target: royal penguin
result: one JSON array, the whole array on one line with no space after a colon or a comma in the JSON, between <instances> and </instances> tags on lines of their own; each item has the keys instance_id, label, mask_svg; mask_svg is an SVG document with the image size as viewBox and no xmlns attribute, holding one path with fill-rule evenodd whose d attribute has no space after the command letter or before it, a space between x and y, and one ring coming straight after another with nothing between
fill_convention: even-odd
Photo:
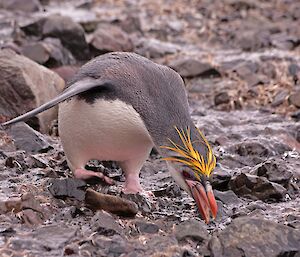
<instances>
[{"instance_id":1,"label":"royal penguin","mask_svg":"<svg viewBox=\"0 0 300 257\"><path fill-rule=\"evenodd\" d=\"M105 160L116 161L122 169L125 175L124 193L137 193L143 191L139 178L139 172L154 146L167 163L168 168L176 183L193 197L204 220L208 223L211 215L214 219L217 214L217 204L208 178L216 165L216 159L207 140L191 119L187 97L183 80L178 73L167 67L156 63L135 53L113 52L96 57L81 67L70 82L66 86L63 92L53 99L37 108L2 124L6 126L25 120L54 106L59 104L58 119L58 126L60 139L66 156L68 165L76 178L86 180L94 176L99 177L109 184L113 181L100 173L85 169L88 160Z\"/></svg>"}]
</instances>

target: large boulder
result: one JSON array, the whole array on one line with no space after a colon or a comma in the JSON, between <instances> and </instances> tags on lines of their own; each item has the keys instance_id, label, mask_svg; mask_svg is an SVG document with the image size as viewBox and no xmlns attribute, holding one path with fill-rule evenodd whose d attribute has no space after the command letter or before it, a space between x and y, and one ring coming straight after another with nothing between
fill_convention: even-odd
<instances>
[{"instance_id":1,"label":"large boulder","mask_svg":"<svg viewBox=\"0 0 300 257\"><path fill-rule=\"evenodd\" d=\"M0 90L0 121L9 120L46 102L55 97L58 93L62 91L64 87L64 81L57 74L38 64L23 56L17 54L11 50L5 49L0 51L0 79L1 83ZM52 121L57 118L57 106L38 115L38 121L36 118L31 120L31 124L35 123L35 127L39 127L41 132L48 132Z\"/></svg>"},{"instance_id":2,"label":"large boulder","mask_svg":"<svg viewBox=\"0 0 300 257\"><path fill-rule=\"evenodd\" d=\"M211 256L216 257L222 256L223 257L267 257L299 256L300 248L300 231L284 225L277 224L276 222L265 220L261 218L242 217L236 219L225 229L217 235L214 235L210 242Z\"/></svg>"}]
</instances>

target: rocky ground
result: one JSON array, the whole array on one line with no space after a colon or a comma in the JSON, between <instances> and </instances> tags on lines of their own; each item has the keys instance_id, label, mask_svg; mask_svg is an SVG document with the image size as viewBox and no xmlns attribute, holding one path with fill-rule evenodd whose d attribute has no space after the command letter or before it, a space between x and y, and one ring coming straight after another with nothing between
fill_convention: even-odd
<instances>
[{"instance_id":1,"label":"rocky ground","mask_svg":"<svg viewBox=\"0 0 300 257\"><path fill-rule=\"evenodd\" d=\"M175 69L185 79L193 118L212 144L218 163L211 177L219 207L219 213L216 220L207 225L201 220L193 200L174 183L160 157L154 150L141 173L142 183L146 190L152 191L155 197L149 200L141 196L125 196L120 194L123 177L121 170L113 163L92 161L88 168L105 172L116 181L116 185L108 187L97 181L87 183L73 179L57 136L56 109L28 122L36 131L23 122L0 132L0 256L142 256L165 257L169 256L288 257L300 256L300 122L300 1L255 1L235 0L215 1L127 0L85 1L9 0L0 2L0 79L0 121L8 120L48 100L62 90L65 80L69 79L82 63L100 54L112 51L133 51ZM124 201L120 208L107 203Z\"/></svg>"}]
</instances>

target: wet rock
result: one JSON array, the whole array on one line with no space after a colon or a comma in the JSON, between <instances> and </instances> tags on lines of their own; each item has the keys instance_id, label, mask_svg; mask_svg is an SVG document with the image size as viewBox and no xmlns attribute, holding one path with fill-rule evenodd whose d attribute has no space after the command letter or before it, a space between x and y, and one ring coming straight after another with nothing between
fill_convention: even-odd
<instances>
[{"instance_id":1,"label":"wet rock","mask_svg":"<svg viewBox=\"0 0 300 257\"><path fill-rule=\"evenodd\" d=\"M25 110L30 110L46 102L55 97L58 93L62 91L64 87L64 81L55 73L41 66L27 58L16 54L10 50L5 49L0 51L0 78L1 82L0 95L0 115L4 116L7 120L24 113ZM55 107L40 114L38 118L34 118L30 120L32 124L33 124L43 132L47 132L52 120L57 117L57 108Z\"/></svg>"},{"instance_id":2,"label":"wet rock","mask_svg":"<svg viewBox=\"0 0 300 257\"><path fill-rule=\"evenodd\" d=\"M259 199L265 201L271 199L279 200L284 198L286 193L286 189L279 184L268 181L265 177L260 177L255 175L251 175L243 173L234 177L233 177L229 184L230 187L237 195L250 198L255 200Z\"/></svg>"},{"instance_id":3,"label":"wet rock","mask_svg":"<svg viewBox=\"0 0 300 257\"><path fill-rule=\"evenodd\" d=\"M158 225L157 225L153 223L140 221L136 221L138 222L135 222L135 226L136 226L139 232L143 234L143 233L154 234L158 233L159 229Z\"/></svg>"},{"instance_id":4,"label":"wet rock","mask_svg":"<svg viewBox=\"0 0 300 257\"><path fill-rule=\"evenodd\" d=\"M226 104L230 102L230 97L227 92L222 92L218 93L216 96L215 94L214 101L215 105Z\"/></svg>"},{"instance_id":5,"label":"wet rock","mask_svg":"<svg viewBox=\"0 0 300 257\"><path fill-rule=\"evenodd\" d=\"M95 191L89 188L86 192L85 201L88 206L93 210L102 210L116 214L122 216L134 216L136 215L138 211L138 207L137 206L134 202L115 196L102 194Z\"/></svg>"},{"instance_id":6,"label":"wet rock","mask_svg":"<svg viewBox=\"0 0 300 257\"><path fill-rule=\"evenodd\" d=\"M39 1L40 0L25 0L27 1L19 0L3 0L1 1L0 2L0 8L2 8L13 11L34 12L42 9L42 7Z\"/></svg>"},{"instance_id":7,"label":"wet rock","mask_svg":"<svg viewBox=\"0 0 300 257\"><path fill-rule=\"evenodd\" d=\"M214 193L216 200L220 200L223 203L227 205L232 204L238 205L241 201L237 196L232 190L229 190L224 192L216 190L214 190Z\"/></svg>"},{"instance_id":8,"label":"wet rock","mask_svg":"<svg viewBox=\"0 0 300 257\"><path fill-rule=\"evenodd\" d=\"M231 178L231 175L226 170L222 169L216 168L213 172L211 176L211 183L213 188L219 190L226 190L228 189L228 185Z\"/></svg>"},{"instance_id":9,"label":"wet rock","mask_svg":"<svg viewBox=\"0 0 300 257\"><path fill-rule=\"evenodd\" d=\"M191 219L181 223L175 226L175 231L174 229L175 236L178 241L181 241L185 239L190 238L196 241L200 241L201 242L208 239L209 235L206 226L204 223L196 220Z\"/></svg>"},{"instance_id":10,"label":"wet rock","mask_svg":"<svg viewBox=\"0 0 300 257\"><path fill-rule=\"evenodd\" d=\"M281 161L273 159L265 162L257 168L254 174L265 177L270 181L273 182L280 184L286 188L288 187L290 180L292 177L292 173L289 169L284 161Z\"/></svg>"},{"instance_id":11,"label":"wet rock","mask_svg":"<svg viewBox=\"0 0 300 257\"><path fill-rule=\"evenodd\" d=\"M17 149L23 150L30 153L39 153L46 152L53 148L42 134L28 126L26 123L22 122L14 124L12 126L8 128L8 134L13 138L14 144L15 145Z\"/></svg>"},{"instance_id":12,"label":"wet rock","mask_svg":"<svg viewBox=\"0 0 300 257\"><path fill-rule=\"evenodd\" d=\"M176 45L169 43L163 42L156 39L141 39L136 45L136 47L135 52L148 58L157 58L162 57L169 54L175 54L180 48Z\"/></svg>"},{"instance_id":13,"label":"wet rock","mask_svg":"<svg viewBox=\"0 0 300 257\"><path fill-rule=\"evenodd\" d=\"M296 92L295 92L289 96L289 99L288 97L290 104L291 104L299 108L300 108L300 91Z\"/></svg>"},{"instance_id":14,"label":"wet rock","mask_svg":"<svg viewBox=\"0 0 300 257\"><path fill-rule=\"evenodd\" d=\"M90 222L90 225L93 231L96 232L101 235L107 236L111 236L117 234L122 234L123 229L122 228L115 220L111 215L103 211L97 211Z\"/></svg>"},{"instance_id":15,"label":"wet rock","mask_svg":"<svg viewBox=\"0 0 300 257\"><path fill-rule=\"evenodd\" d=\"M169 64L170 67L176 71L183 77L194 77L198 76L205 77L218 77L221 75L220 74L210 63L206 62L202 62L198 60L189 58L191 59L187 59L177 60Z\"/></svg>"},{"instance_id":16,"label":"wet rock","mask_svg":"<svg viewBox=\"0 0 300 257\"><path fill-rule=\"evenodd\" d=\"M56 38L47 38L42 41L34 43L30 43L22 47L22 54L34 61L44 65L48 67L54 67L64 65L74 64L75 62L74 58L70 52L62 46L61 41Z\"/></svg>"},{"instance_id":17,"label":"wet rock","mask_svg":"<svg viewBox=\"0 0 300 257\"><path fill-rule=\"evenodd\" d=\"M89 52L88 45L86 41L84 31L82 27L77 23L73 21L70 17L58 15L51 15L45 18L42 18L32 23L26 25L21 28L27 35L31 35L38 36L41 38L51 37L55 38L59 38L65 48L66 47L73 55L73 56L79 60L85 60L89 59Z\"/></svg>"},{"instance_id":18,"label":"wet rock","mask_svg":"<svg viewBox=\"0 0 300 257\"><path fill-rule=\"evenodd\" d=\"M125 51L129 52L133 51L133 44L128 34L120 28L118 26L109 24L101 24L93 34L91 38L89 43L91 46L93 51L97 55L109 52L118 51Z\"/></svg>"},{"instance_id":19,"label":"wet rock","mask_svg":"<svg viewBox=\"0 0 300 257\"><path fill-rule=\"evenodd\" d=\"M83 188L87 185L86 184L85 182L81 180L72 178L67 178L65 179L53 179L50 181L50 185L48 189L53 196L57 198L73 197L74 198L82 202L85 198L85 192Z\"/></svg>"},{"instance_id":20,"label":"wet rock","mask_svg":"<svg viewBox=\"0 0 300 257\"><path fill-rule=\"evenodd\" d=\"M266 256L270 257L287 256L294 256L300 251L300 247L299 243L300 239L300 232L290 227L278 224L275 222L266 220L259 218L242 217L234 220L227 228L211 239L209 244L212 256L240 257L249 256L263 257Z\"/></svg>"},{"instance_id":21,"label":"wet rock","mask_svg":"<svg viewBox=\"0 0 300 257\"><path fill-rule=\"evenodd\" d=\"M137 204L139 211L141 211L144 215L152 212L152 205L150 201L143 195L136 193L138 194L123 194L122 197L123 198L127 199Z\"/></svg>"}]
</instances>

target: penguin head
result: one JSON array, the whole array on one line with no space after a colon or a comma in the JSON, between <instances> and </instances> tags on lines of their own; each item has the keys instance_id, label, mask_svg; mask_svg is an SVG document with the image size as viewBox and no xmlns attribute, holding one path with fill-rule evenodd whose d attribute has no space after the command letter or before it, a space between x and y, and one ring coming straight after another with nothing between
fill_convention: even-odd
<instances>
[{"instance_id":1,"label":"penguin head","mask_svg":"<svg viewBox=\"0 0 300 257\"><path fill-rule=\"evenodd\" d=\"M173 140L169 139L168 145L160 147L165 150L163 151L165 156L163 159L167 161L169 170L176 183L193 197L197 205L199 212L207 224L210 220L210 213L215 220L217 213L217 206L211 185L209 181L209 177L216 165L216 159L208 142L200 130L193 126L193 127L180 128L174 127L177 135Z\"/></svg>"}]
</instances>

